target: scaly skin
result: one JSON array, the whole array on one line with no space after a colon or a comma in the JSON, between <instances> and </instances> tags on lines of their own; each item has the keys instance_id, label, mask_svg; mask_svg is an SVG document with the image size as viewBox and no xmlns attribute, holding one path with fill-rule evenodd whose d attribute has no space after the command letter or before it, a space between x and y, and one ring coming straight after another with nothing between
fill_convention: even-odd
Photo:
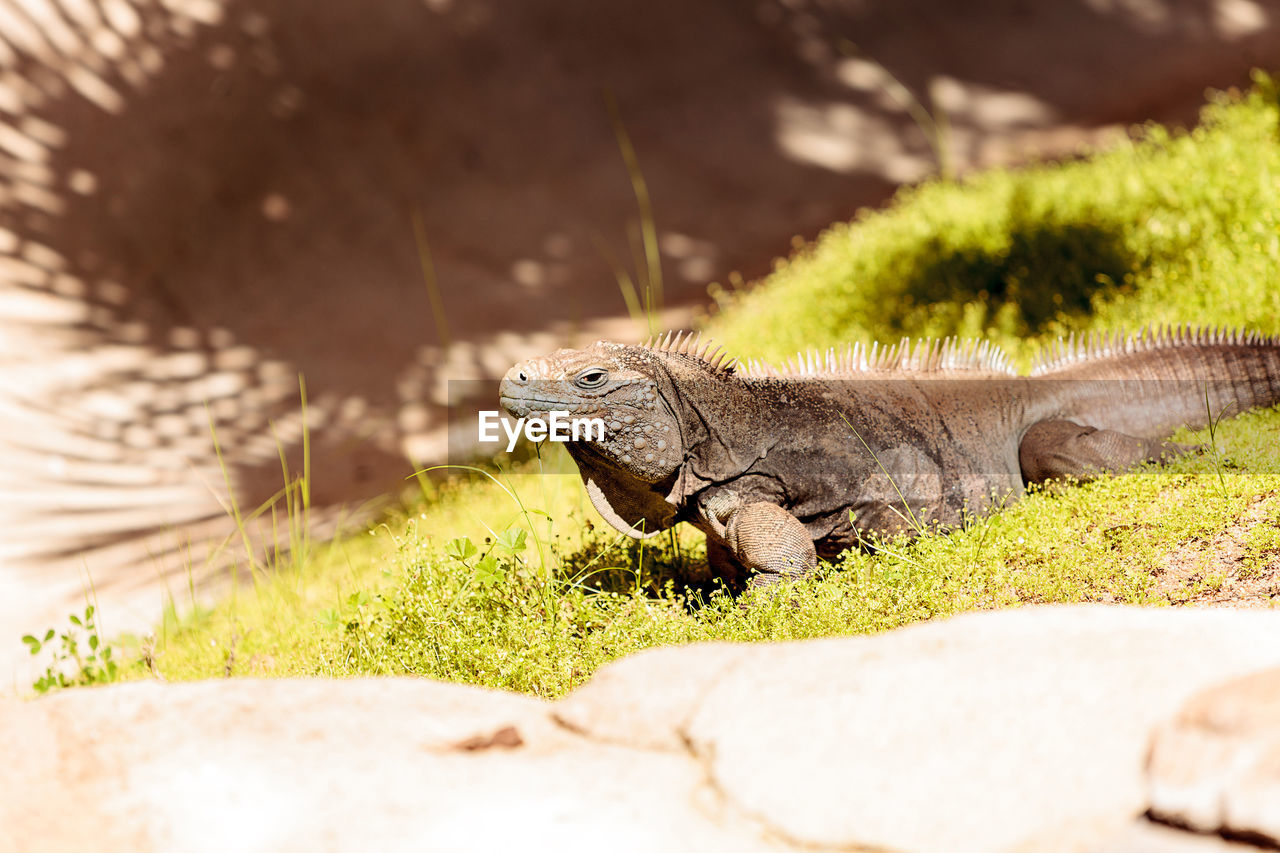
<instances>
[{"instance_id":1,"label":"scaly skin","mask_svg":"<svg viewBox=\"0 0 1280 853\"><path fill-rule=\"evenodd\" d=\"M593 503L609 524L638 538L652 536L683 520L706 533L712 569L732 585L758 585L803 573L873 534L915 534L927 528L948 526L1017 498L1029 483L1067 476L1085 479L1188 450L1161 440L1180 425L1203 426L1209 412L1230 414L1280 401L1280 342L1255 336L1187 330L1072 344L1028 377L1008 372L998 351L948 342L804 358L788 372L759 364L740 370L683 335L644 347L604 342L527 361L512 367L501 384L501 405L515 417L541 417L554 410L606 421L605 440L568 443Z\"/></svg>"}]
</instances>

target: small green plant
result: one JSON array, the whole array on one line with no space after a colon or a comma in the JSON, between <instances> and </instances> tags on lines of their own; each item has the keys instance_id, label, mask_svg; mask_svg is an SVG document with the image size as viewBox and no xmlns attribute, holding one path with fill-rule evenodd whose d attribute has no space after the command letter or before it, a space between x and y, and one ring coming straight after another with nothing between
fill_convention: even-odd
<instances>
[{"instance_id":1,"label":"small green plant","mask_svg":"<svg viewBox=\"0 0 1280 853\"><path fill-rule=\"evenodd\" d=\"M657 229L649 193L634 146L622 120L620 110L612 93L606 92L605 103L636 201L639 221L638 229L629 223L627 233L635 267L634 277L612 251L605 240L597 236L595 245L613 271L628 311L633 320L651 336L659 333L658 323L663 305L663 277Z\"/></svg>"},{"instance_id":2,"label":"small green plant","mask_svg":"<svg viewBox=\"0 0 1280 853\"><path fill-rule=\"evenodd\" d=\"M82 617L72 613L69 617L72 627L59 635L51 627L41 639L28 634L21 638L33 656L37 655L57 637L59 644L50 663L43 674L31 685L41 695L53 689L115 682L119 673L111 646L102 642L95 619L95 606L87 605ZM68 675L72 662L75 670Z\"/></svg>"},{"instance_id":3,"label":"small green plant","mask_svg":"<svg viewBox=\"0 0 1280 853\"><path fill-rule=\"evenodd\" d=\"M1219 483L1220 493L1225 496L1227 486L1223 472L1224 460L1219 450L1217 438L1220 423L1230 409L1236 406L1235 402L1228 403L1215 417L1212 409L1208 383L1206 382L1204 388L1204 393L1209 441L1208 445Z\"/></svg>"},{"instance_id":4,"label":"small green plant","mask_svg":"<svg viewBox=\"0 0 1280 853\"><path fill-rule=\"evenodd\" d=\"M411 217L416 247L418 252L421 271L428 298L432 316L436 328L438 345L446 350L451 346L452 340L433 260L421 211L415 210Z\"/></svg>"},{"instance_id":5,"label":"small green plant","mask_svg":"<svg viewBox=\"0 0 1280 853\"><path fill-rule=\"evenodd\" d=\"M470 572L466 585L475 583L485 590L491 590L506 580L508 572L515 565L524 566L521 554L525 549L526 530L512 527L503 531L493 540L486 540L487 549L477 560L471 559L479 553L479 548L467 537L456 538L447 542L444 548L445 555Z\"/></svg>"},{"instance_id":6,"label":"small green plant","mask_svg":"<svg viewBox=\"0 0 1280 853\"><path fill-rule=\"evenodd\" d=\"M924 135L936 158L941 179L945 181L955 180L955 169L949 145L950 129L949 119L935 91L936 86L931 84L929 95L931 107L926 107L906 85L884 66L848 39L841 39L840 50L844 55L861 59L876 71L881 90L910 116Z\"/></svg>"},{"instance_id":7,"label":"small green plant","mask_svg":"<svg viewBox=\"0 0 1280 853\"><path fill-rule=\"evenodd\" d=\"M842 413L841 418L853 433L859 442L875 462L878 468L892 486L903 506L905 513L899 512L893 505L888 506L907 525L919 535L923 535L927 531L925 526L912 508L909 501L891 474L882 463L879 457L849 420ZM850 522L856 527L855 514L850 510Z\"/></svg>"}]
</instances>

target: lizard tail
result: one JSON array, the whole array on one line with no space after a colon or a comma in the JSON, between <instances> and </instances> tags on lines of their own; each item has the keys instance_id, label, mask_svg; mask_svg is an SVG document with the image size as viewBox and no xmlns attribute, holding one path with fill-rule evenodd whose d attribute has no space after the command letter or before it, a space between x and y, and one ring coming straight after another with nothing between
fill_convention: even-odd
<instances>
[{"instance_id":1,"label":"lizard tail","mask_svg":"<svg viewBox=\"0 0 1280 853\"><path fill-rule=\"evenodd\" d=\"M1031 373L1062 416L1105 429L1113 429L1135 436L1160 437L1182 426L1198 429L1223 416L1234 416L1252 408L1280 404L1280 337L1244 331L1185 327L1148 329L1136 335L1101 335L1058 343Z\"/></svg>"}]
</instances>

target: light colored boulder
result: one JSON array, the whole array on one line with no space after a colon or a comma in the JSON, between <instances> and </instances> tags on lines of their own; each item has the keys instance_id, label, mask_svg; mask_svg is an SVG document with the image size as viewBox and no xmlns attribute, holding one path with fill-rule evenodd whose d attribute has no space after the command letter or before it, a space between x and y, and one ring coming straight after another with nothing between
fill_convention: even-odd
<instances>
[{"instance_id":1,"label":"light colored boulder","mask_svg":"<svg viewBox=\"0 0 1280 853\"><path fill-rule=\"evenodd\" d=\"M690 646L658 648L639 653L597 672L588 685L554 706L554 717L561 725L602 742L622 743L642 748L687 751L682 724L696 711L704 697L743 662L755 658L764 647L724 643L705 643Z\"/></svg>"},{"instance_id":2,"label":"light colored boulder","mask_svg":"<svg viewBox=\"0 0 1280 853\"><path fill-rule=\"evenodd\" d=\"M1280 669L1272 669L1207 689L1190 700L1172 721L1158 729L1152 744L1148 768L1151 811L1157 817L1204 832L1229 832L1280 845Z\"/></svg>"},{"instance_id":3,"label":"light colored boulder","mask_svg":"<svg viewBox=\"0 0 1280 853\"><path fill-rule=\"evenodd\" d=\"M710 780L726 803L797 844L836 847L855 844L911 851L1080 850L1139 816L1146 804L1142 772L1149 732L1193 693L1208 684L1280 662L1280 613L1151 610L1099 607L1062 607L973 614L872 637L738 648L740 656L701 653L691 662L708 686L696 704L668 709L666 721L650 720L645 737L653 743L660 725L705 763ZM556 713L583 731L618 738L613 718L634 713L634 703L681 670L679 651L646 653L618 663L559 705Z\"/></svg>"},{"instance_id":4,"label":"light colored boulder","mask_svg":"<svg viewBox=\"0 0 1280 853\"><path fill-rule=\"evenodd\" d=\"M1071 607L974 614L878 636L771 645L719 644L655 650L617 663L560 703L418 679L256 681L233 679L191 684L140 683L66 691L30 702L0 701L0 852L112 851L459 851L726 851L861 849L901 851L1082 851L1115 850L1146 808L1143 765L1152 731L1207 684L1280 666L1280 613ZM1260 726L1274 706L1229 718L1242 730ZM1140 841L1176 845L1193 839L1141 829Z\"/></svg>"},{"instance_id":5,"label":"light colored boulder","mask_svg":"<svg viewBox=\"0 0 1280 853\"><path fill-rule=\"evenodd\" d=\"M0 751L7 765L0 779L0 850L22 853L110 851L181 853L313 851L510 851L519 850L596 851L602 849L643 852L692 849L729 852L775 850L751 827L717 820L718 802L703 794L702 768L680 756L591 743L555 725L536 699L414 679L366 679L349 681L228 681L171 685L139 684L71 691L29 703L0 703Z\"/></svg>"}]
</instances>

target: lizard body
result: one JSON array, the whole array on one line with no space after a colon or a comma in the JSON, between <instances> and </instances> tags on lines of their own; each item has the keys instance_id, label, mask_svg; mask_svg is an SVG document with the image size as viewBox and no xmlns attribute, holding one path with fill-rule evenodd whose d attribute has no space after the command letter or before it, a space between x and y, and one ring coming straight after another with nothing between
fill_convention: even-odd
<instances>
[{"instance_id":1,"label":"lizard body","mask_svg":"<svg viewBox=\"0 0 1280 853\"><path fill-rule=\"evenodd\" d=\"M970 515L1018 498L1028 484L1066 475L1084 479L1191 449L1162 441L1178 426L1203 427L1209 416L1280 403L1280 340L1253 334L1184 329L1063 343L1028 376L1015 375L1000 352L986 345L933 342L805 355L781 369L756 361L740 367L694 336L674 335L642 347L604 342L523 362L508 371L500 390L503 407L518 417L543 417L553 410L605 420L605 438L568 443L593 503L610 524L636 537L650 537L683 520L706 532L711 568L732 585L766 583L813 568L817 558L831 559L869 534L913 534L933 525L954 526Z\"/></svg>"}]
</instances>

